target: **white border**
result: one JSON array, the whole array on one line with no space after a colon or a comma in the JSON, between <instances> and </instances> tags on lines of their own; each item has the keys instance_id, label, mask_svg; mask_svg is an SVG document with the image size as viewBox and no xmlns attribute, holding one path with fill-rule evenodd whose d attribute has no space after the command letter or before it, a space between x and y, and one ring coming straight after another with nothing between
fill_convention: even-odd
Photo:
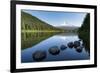
<instances>
[{"instance_id":1,"label":"white border","mask_svg":"<svg viewBox=\"0 0 100 73\"><path fill-rule=\"evenodd\" d=\"M68 66L79 65L94 64L94 10L92 9L78 8L63 7L56 7L46 6L42 6L28 5L16 5L16 69L30 68L34 68L47 67L63 66ZM90 60L86 60L76 61L64 61L50 62L43 62L37 63L39 62L35 63L21 63L21 25L20 27L21 21L21 9L26 9L39 10L54 11L62 11L66 12L64 11L69 12L86 12L90 13L90 25L91 23L90 28L90 32L93 32L91 33L90 34L90 49L91 47L90 54Z\"/></svg>"}]
</instances>

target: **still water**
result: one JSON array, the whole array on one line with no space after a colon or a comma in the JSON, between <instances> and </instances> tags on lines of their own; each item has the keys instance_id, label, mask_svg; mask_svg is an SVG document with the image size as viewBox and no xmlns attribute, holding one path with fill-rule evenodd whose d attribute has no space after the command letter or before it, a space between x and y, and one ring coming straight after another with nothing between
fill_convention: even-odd
<instances>
[{"instance_id":1,"label":"still water","mask_svg":"<svg viewBox=\"0 0 100 73\"><path fill-rule=\"evenodd\" d=\"M24 63L33 62L39 62L32 57L34 56L32 55L37 51L44 51L45 53L43 56L45 57L42 59L44 60L38 61L40 62L47 61L62 61L67 60L65 61L72 60L85 60L90 59L89 51L89 47L87 47L83 44L86 43L82 41L84 40L78 37L80 36L76 33L55 33L57 34L53 33L22 33L21 46L22 50L21 48L21 62ZM78 41L80 40L80 43L82 46L81 50L78 51L75 47L70 48L69 46L68 48L68 43ZM60 51L56 54L55 55L50 53L49 50L50 48L54 48L53 47L59 50ZM66 46L63 50L61 47L62 45L65 46ZM40 55L42 54L37 54ZM46 55L46 56L44 56L44 55Z\"/></svg>"}]
</instances>

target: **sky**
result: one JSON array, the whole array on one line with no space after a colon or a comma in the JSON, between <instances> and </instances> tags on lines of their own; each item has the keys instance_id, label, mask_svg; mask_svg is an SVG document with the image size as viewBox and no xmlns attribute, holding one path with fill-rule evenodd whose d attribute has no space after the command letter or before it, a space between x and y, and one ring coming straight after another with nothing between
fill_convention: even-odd
<instances>
[{"instance_id":1,"label":"sky","mask_svg":"<svg viewBox=\"0 0 100 73\"><path fill-rule=\"evenodd\" d=\"M56 11L58 12L52 11L45 11L33 10L29 10L23 9L25 10L21 10L32 15L33 16L34 16L42 20L43 21L44 21L49 24L55 26L75 26L80 27L81 26L84 19L86 15L86 13L80 12L62 12Z\"/></svg>"}]
</instances>

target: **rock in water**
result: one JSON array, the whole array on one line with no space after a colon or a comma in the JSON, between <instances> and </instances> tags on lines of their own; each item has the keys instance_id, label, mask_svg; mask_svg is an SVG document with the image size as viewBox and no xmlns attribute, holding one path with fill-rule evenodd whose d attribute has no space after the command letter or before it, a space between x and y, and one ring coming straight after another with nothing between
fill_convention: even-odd
<instances>
[{"instance_id":1,"label":"rock in water","mask_svg":"<svg viewBox=\"0 0 100 73\"><path fill-rule=\"evenodd\" d=\"M67 47L68 46L62 45L61 45L60 49L63 50L65 50Z\"/></svg>"},{"instance_id":2,"label":"rock in water","mask_svg":"<svg viewBox=\"0 0 100 73\"><path fill-rule=\"evenodd\" d=\"M82 52L83 46L80 46L76 48L76 51L80 53Z\"/></svg>"},{"instance_id":3,"label":"rock in water","mask_svg":"<svg viewBox=\"0 0 100 73\"><path fill-rule=\"evenodd\" d=\"M67 44L69 48L73 48L74 45L73 42L70 42Z\"/></svg>"},{"instance_id":4,"label":"rock in water","mask_svg":"<svg viewBox=\"0 0 100 73\"><path fill-rule=\"evenodd\" d=\"M76 48L80 46L80 41L75 41L74 44L74 48Z\"/></svg>"},{"instance_id":5,"label":"rock in water","mask_svg":"<svg viewBox=\"0 0 100 73\"><path fill-rule=\"evenodd\" d=\"M36 51L36 52L32 54L34 55L32 55L34 60L37 61L41 61L45 59L47 55L45 51Z\"/></svg>"},{"instance_id":6,"label":"rock in water","mask_svg":"<svg viewBox=\"0 0 100 73\"><path fill-rule=\"evenodd\" d=\"M49 48L49 53L53 55L58 55L60 52L59 48L56 46L52 46L54 47Z\"/></svg>"}]
</instances>

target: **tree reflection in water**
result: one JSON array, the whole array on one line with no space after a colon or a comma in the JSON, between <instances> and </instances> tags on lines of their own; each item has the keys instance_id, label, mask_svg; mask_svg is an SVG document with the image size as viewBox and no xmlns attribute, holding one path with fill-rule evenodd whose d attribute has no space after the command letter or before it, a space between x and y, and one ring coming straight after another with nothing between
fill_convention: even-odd
<instances>
[{"instance_id":1,"label":"tree reflection in water","mask_svg":"<svg viewBox=\"0 0 100 73\"><path fill-rule=\"evenodd\" d=\"M45 33L43 32L22 32L21 35L21 48L22 50L33 46L46 39L54 35L54 34L58 34L57 33L49 32L50 33L46 32Z\"/></svg>"}]
</instances>

